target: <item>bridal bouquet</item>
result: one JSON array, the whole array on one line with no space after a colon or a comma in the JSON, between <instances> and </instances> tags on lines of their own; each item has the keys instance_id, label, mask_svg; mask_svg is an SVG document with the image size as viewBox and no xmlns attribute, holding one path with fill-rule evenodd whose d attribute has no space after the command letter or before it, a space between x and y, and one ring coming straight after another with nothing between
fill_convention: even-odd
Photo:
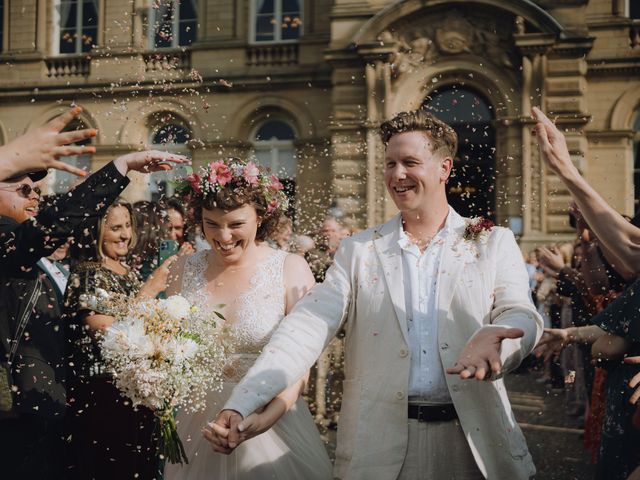
<instances>
[{"instance_id":1,"label":"bridal bouquet","mask_svg":"<svg viewBox=\"0 0 640 480\"><path fill-rule=\"evenodd\" d=\"M204 313L181 296L172 296L166 299L156 299L138 302L129 306L101 336L100 347L104 361L113 373L116 387L136 405L146 406L157 415L160 433L159 440L160 453L172 463L188 462L182 442L178 436L174 413L174 409L178 407L193 411L202 410L205 406L206 393L213 389L222 389L222 371L229 346L223 341L221 322L224 318L218 311Z\"/></svg>"}]
</instances>

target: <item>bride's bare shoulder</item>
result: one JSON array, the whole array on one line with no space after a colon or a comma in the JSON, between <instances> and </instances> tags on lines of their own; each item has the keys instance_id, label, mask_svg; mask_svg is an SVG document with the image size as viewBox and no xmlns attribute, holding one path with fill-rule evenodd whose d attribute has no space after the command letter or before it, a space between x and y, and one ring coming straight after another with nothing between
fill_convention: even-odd
<instances>
[{"instance_id":1,"label":"bride's bare shoulder","mask_svg":"<svg viewBox=\"0 0 640 480\"><path fill-rule=\"evenodd\" d=\"M286 275L290 270L293 274L304 272L308 270L310 271L309 266L306 260L301 256L295 253L287 253L284 264L284 270Z\"/></svg>"}]
</instances>

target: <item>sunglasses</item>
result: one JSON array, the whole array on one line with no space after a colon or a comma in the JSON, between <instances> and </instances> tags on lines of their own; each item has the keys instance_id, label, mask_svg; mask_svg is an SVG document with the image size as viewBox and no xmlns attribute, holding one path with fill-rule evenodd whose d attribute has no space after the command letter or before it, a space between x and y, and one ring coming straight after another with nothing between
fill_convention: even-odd
<instances>
[{"instance_id":1,"label":"sunglasses","mask_svg":"<svg viewBox=\"0 0 640 480\"><path fill-rule=\"evenodd\" d=\"M0 188L1 190L10 191L14 191L20 195L25 198L29 198L32 192L35 192L40 198L41 194L41 189L38 187L32 187L27 184L20 184L17 188L11 187Z\"/></svg>"}]
</instances>

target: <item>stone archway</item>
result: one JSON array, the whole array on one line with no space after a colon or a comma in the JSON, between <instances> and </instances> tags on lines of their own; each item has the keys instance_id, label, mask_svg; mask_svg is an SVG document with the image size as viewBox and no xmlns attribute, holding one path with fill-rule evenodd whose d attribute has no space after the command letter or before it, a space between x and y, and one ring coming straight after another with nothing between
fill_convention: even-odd
<instances>
[{"instance_id":1,"label":"stone archway","mask_svg":"<svg viewBox=\"0 0 640 480\"><path fill-rule=\"evenodd\" d=\"M586 70L584 56L593 45L590 39L573 44L558 21L530 0L499 1L495 0L398 0L362 24L346 48L329 51L325 57L333 64L334 79L332 145L336 202L361 226L371 226L390 217L395 211L381 180L384 149L377 131L380 123L401 111L420 107L426 95L434 89L458 83L480 92L493 108L492 126L495 130L495 209L488 207L487 213L499 223L508 226L526 242L535 242L566 231L566 206L563 201L566 192L557 190L557 182L545 170L538 156L536 143L531 134L531 105L542 105L544 110L557 112L562 123L578 131L586 119L584 94L576 95L574 86L583 83ZM574 152L577 159L585 150L584 142L575 134L569 139L578 145Z\"/></svg>"},{"instance_id":2,"label":"stone archway","mask_svg":"<svg viewBox=\"0 0 640 480\"><path fill-rule=\"evenodd\" d=\"M374 127L399 112L422 107L427 96L457 90L463 95L455 101L463 102L465 95L484 106L486 115L481 125L458 109L462 120L449 119L462 137L462 157L470 157L466 164L459 160L458 179L453 178L449 187L453 205L465 215L487 216L501 223L518 225L521 232L523 223L520 209L523 204L522 179L525 152L521 146L526 142L523 121L525 106L521 99L530 95L529 86L522 80L523 57L514 40L527 22L508 11L499 9L493 4L487 11L469 11L458 5L446 8L441 5L424 9L409 17L397 18L380 33L378 47L363 47L358 50L367 62L365 69L366 87L368 91L367 122L371 126L367 132L367 212L370 224L382 221L395 212L395 208L385 195L381 183L380 161L382 149ZM500 201L495 200L498 189L501 193ZM511 29L502 27L511 24Z\"/></svg>"}]
</instances>

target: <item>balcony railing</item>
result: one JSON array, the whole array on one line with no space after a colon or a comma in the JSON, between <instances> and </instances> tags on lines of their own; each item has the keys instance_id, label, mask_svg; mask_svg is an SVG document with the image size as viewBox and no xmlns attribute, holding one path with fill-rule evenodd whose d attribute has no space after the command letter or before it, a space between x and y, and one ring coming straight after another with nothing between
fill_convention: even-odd
<instances>
[{"instance_id":1,"label":"balcony railing","mask_svg":"<svg viewBox=\"0 0 640 480\"><path fill-rule=\"evenodd\" d=\"M158 71L183 70L191 70L191 53L188 49L184 51L170 52L161 52L161 51L145 53L143 56L145 64L145 72Z\"/></svg>"},{"instance_id":2,"label":"balcony railing","mask_svg":"<svg viewBox=\"0 0 640 480\"><path fill-rule=\"evenodd\" d=\"M297 43L291 43L287 44L280 44L248 47L246 51L246 65L251 66L261 66L288 65L297 64L299 59L299 47Z\"/></svg>"},{"instance_id":3,"label":"balcony railing","mask_svg":"<svg viewBox=\"0 0 640 480\"><path fill-rule=\"evenodd\" d=\"M90 73L90 67L91 57L85 55L80 56L69 56L49 58L45 60L47 71L47 76L56 78L60 77L75 76L82 76L87 77Z\"/></svg>"}]
</instances>

